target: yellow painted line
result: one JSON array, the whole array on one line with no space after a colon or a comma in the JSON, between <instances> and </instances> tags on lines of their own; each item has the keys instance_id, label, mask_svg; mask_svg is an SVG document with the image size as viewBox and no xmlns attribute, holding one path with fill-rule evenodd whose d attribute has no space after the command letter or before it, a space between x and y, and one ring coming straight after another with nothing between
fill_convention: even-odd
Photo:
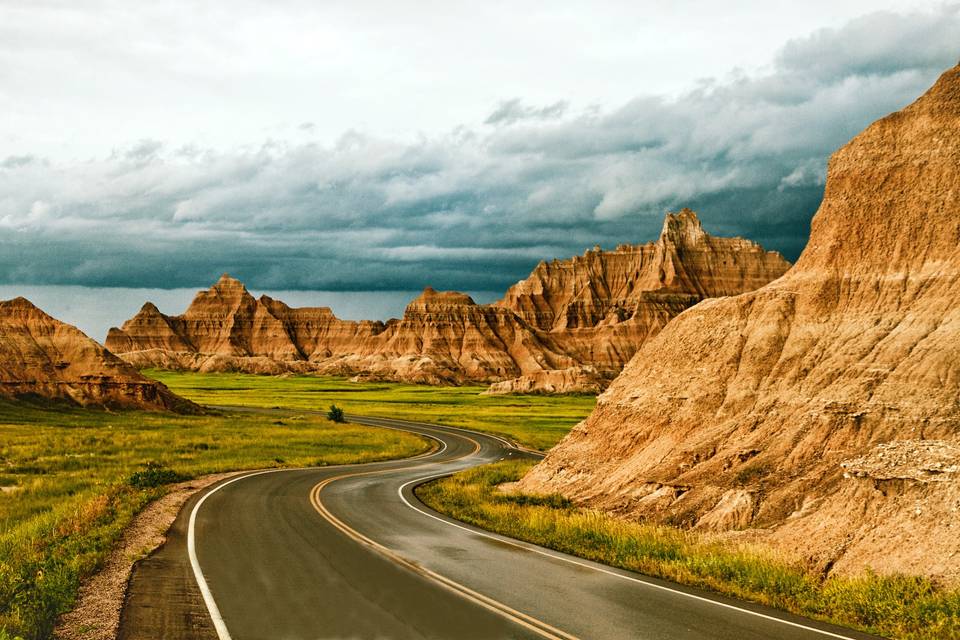
<instances>
[{"instance_id":1,"label":"yellow painted line","mask_svg":"<svg viewBox=\"0 0 960 640\"><path fill-rule=\"evenodd\" d=\"M310 496L311 504L320 515L348 537L374 550L395 563L422 576L463 597L517 624L551 640L578 640L578 638L529 615L512 608L505 604L482 594L448 578L410 561L345 524L328 510L321 500L321 492L330 483L347 478L386 473L395 469L341 474L322 481L313 487ZM456 434L474 444L474 451L450 460L451 462L479 452L481 448L480 443L466 436Z\"/></svg>"}]
</instances>

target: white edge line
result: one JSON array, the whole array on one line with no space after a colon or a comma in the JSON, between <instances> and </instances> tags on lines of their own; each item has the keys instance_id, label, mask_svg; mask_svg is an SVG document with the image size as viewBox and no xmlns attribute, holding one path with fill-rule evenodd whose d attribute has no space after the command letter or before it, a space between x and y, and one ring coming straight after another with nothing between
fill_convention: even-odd
<instances>
[{"instance_id":1,"label":"white edge line","mask_svg":"<svg viewBox=\"0 0 960 640\"><path fill-rule=\"evenodd\" d=\"M409 481L399 487L398 494L405 505L423 515L453 527L548 557L646 586L665 591L769 620L842 640L857 640L849 636L841 635L828 631L783 619L683 591L627 575L552 552L533 544L515 540L506 536L498 535L452 522L428 512L412 504L403 494L403 490L413 484L421 483L448 475L448 472L423 477Z\"/></svg>"},{"instance_id":2,"label":"white edge line","mask_svg":"<svg viewBox=\"0 0 960 640\"><path fill-rule=\"evenodd\" d=\"M219 640L232 640L228 630L199 564L196 552L195 535L195 523L198 511L206 499L224 487L237 481L254 476L275 472L288 470L286 469L271 469L242 475L219 484L200 498L191 511L188 528L187 542L188 554L195 578L201 592L203 599L215 628Z\"/></svg>"},{"instance_id":3,"label":"white edge line","mask_svg":"<svg viewBox=\"0 0 960 640\"><path fill-rule=\"evenodd\" d=\"M508 448L514 450L523 451L541 457L545 457L545 452L524 446L505 438L492 433L473 430L468 428L432 423L405 420L375 416L370 416L355 414L347 414L347 417L364 419L385 420L394 422L405 423L420 427L437 428L457 431L461 431L493 439L502 443ZM402 430L398 427L386 427ZM367 425L370 426L379 426L377 425Z\"/></svg>"},{"instance_id":4,"label":"white edge line","mask_svg":"<svg viewBox=\"0 0 960 640\"><path fill-rule=\"evenodd\" d=\"M235 482L252 477L269 473L301 471L313 469L317 470L360 465L331 465L322 467L310 467L271 469L252 472L238 476L216 486L201 497L194 506L190 515L187 536L187 544L188 554L194 576L209 614L214 626L219 640L233 640L229 632L200 566L196 551L195 535L196 519L200 508L206 499L221 489ZM448 448L447 443L438 437L427 434L418 434L439 442L441 446L437 451L431 452L424 457L429 458L440 454ZM394 427L379 425L363 425L402 431L410 433L411 431ZM398 459L399 463L405 459ZM394 462L392 461L377 461L381 462Z\"/></svg>"}]
</instances>

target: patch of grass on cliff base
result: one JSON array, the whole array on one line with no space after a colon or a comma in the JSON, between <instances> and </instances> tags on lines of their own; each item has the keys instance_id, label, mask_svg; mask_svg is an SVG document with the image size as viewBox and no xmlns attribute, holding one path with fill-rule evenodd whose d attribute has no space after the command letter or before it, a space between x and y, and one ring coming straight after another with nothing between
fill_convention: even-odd
<instances>
[{"instance_id":1,"label":"patch of grass on cliff base","mask_svg":"<svg viewBox=\"0 0 960 640\"><path fill-rule=\"evenodd\" d=\"M425 504L444 514L485 529L606 564L694 586L876 634L918 640L960 638L960 592L941 589L927 579L910 576L885 576L833 577L823 580L811 570L762 548L724 542L692 532L669 527L627 522L594 511L575 507L560 496L530 496L504 494L496 490L497 485L518 480L534 463L527 461L507 461L472 469L417 487L416 494Z\"/></svg>"},{"instance_id":2,"label":"patch of grass on cliff base","mask_svg":"<svg viewBox=\"0 0 960 640\"><path fill-rule=\"evenodd\" d=\"M340 407L347 413L433 422L497 434L538 450L545 450L556 444L577 423L592 411L597 398L587 395L510 395L490 396L480 395L487 386L435 386L382 382L350 382L347 378L323 376L264 376L248 374L178 372L144 369L143 374L163 382L177 394L204 405L233 405L264 408L287 407L326 412L332 403Z\"/></svg>"},{"instance_id":3,"label":"patch of grass on cliff base","mask_svg":"<svg viewBox=\"0 0 960 640\"><path fill-rule=\"evenodd\" d=\"M170 482L221 471L280 466L304 466L363 462L412 456L430 449L431 442L412 434L348 424L335 424L320 416L300 414L295 410L272 416L245 413L193 416L138 412L110 412L59 405L0 402L0 494L0 639L20 637L30 640L49 638L58 615L72 608L81 579L93 573L102 564L127 524L150 501L164 494Z\"/></svg>"}]
</instances>

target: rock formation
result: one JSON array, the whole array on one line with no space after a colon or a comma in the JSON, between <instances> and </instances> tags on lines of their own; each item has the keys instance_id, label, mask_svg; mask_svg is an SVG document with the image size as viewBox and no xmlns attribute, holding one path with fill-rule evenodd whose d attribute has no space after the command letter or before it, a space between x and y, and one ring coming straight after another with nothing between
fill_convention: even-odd
<instances>
[{"instance_id":1,"label":"rock formation","mask_svg":"<svg viewBox=\"0 0 960 640\"><path fill-rule=\"evenodd\" d=\"M538 371L507 380L491 384L484 395L529 394L565 394L578 393L595 395L604 390L610 381L602 376L592 366L575 366L569 368Z\"/></svg>"},{"instance_id":2,"label":"rock formation","mask_svg":"<svg viewBox=\"0 0 960 640\"><path fill-rule=\"evenodd\" d=\"M84 406L91 405L124 408L140 408L196 412L199 407L173 394L162 384L144 377L128 364L115 356L74 327L54 319L23 298L0 302L0 396L11 398L33 397L71 401Z\"/></svg>"},{"instance_id":3,"label":"rock formation","mask_svg":"<svg viewBox=\"0 0 960 640\"><path fill-rule=\"evenodd\" d=\"M675 214L667 213L659 240L642 245L622 245L613 251L603 251L597 247L569 260L540 263L529 277L510 288L498 305L510 309L531 325L550 334L575 361L598 369L602 378L614 378L642 344L657 334L668 322L682 311L706 298L734 295L758 288L783 275L791 265L778 253L764 250L759 244L740 238L721 238L707 235L694 211L685 209Z\"/></svg>"},{"instance_id":4,"label":"rock formation","mask_svg":"<svg viewBox=\"0 0 960 640\"><path fill-rule=\"evenodd\" d=\"M947 71L927 94L903 110L879 120L834 154L830 161L824 200L812 223L810 241L794 268L784 277L753 292L704 302L678 316L654 339L646 343L604 394L592 416L580 424L519 484L522 491L560 492L579 502L626 516L712 530L752 528L771 543L802 554L822 571L853 571L868 565L879 571L925 572L954 582L960 578L958 447L960 439L960 69Z\"/></svg>"},{"instance_id":5,"label":"rock formation","mask_svg":"<svg viewBox=\"0 0 960 640\"><path fill-rule=\"evenodd\" d=\"M214 286L198 293L184 314L177 316L165 316L151 303L146 303L139 312L119 329L111 328L105 341L108 348L139 368L154 367L178 370L217 371L236 371L267 374L315 371L314 362L349 353L385 329L382 322L353 322L337 319L329 308L292 308L267 296L255 299L239 281L224 274Z\"/></svg>"},{"instance_id":6,"label":"rock formation","mask_svg":"<svg viewBox=\"0 0 960 640\"><path fill-rule=\"evenodd\" d=\"M426 384L458 384L465 381L488 382L511 378L529 371L537 371L572 366L574 362L558 350L547 337L540 334L507 309L491 305L478 305L467 295L456 292L438 292L428 286L421 295L408 304L402 319L388 322L385 329L375 339L350 347L344 354L320 363L322 372L352 371L384 379L395 379Z\"/></svg>"},{"instance_id":7,"label":"rock formation","mask_svg":"<svg viewBox=\"0 0 960 640\"><path fill-rule=\"evenodd\" d=\"M199 293L183 316L166 316L149 302L119 329L110 329L106 346L136 366L206 371L239 371L274 374L288 371L330 373L435 384L508 381L493 392L595 392L605 387L644 341L655 335L671 318L704 298L751 290L783 274L790 265L777 254L741 238L715 238L705 233L693 211L668 214L659 240L640 246L623 245L613 252L596 249L571 260L540 264L529 278L512 287L500 303L479 306L465 294L427 289L409 304L402 318L385 323L341 321L327 308L293 309L266 296L255 299L240 282L225 275L210 290Z\"/></svg>"}]
</instances>

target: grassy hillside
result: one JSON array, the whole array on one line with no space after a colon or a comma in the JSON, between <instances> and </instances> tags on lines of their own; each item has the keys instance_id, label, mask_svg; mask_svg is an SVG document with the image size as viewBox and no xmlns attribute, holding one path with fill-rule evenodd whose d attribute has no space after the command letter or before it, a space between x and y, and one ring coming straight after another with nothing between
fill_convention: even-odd
<instances>
[{"instance_id":1,"label":"grassy hillside","mask_svg":"<svg viewBox=\"0 0 960 640\"><path fill-rule=\"evenodd\" d=\"M480 396L486 386L439 387L394 383L353 383L344 378L306 376L274 377L239 374L203 374L148 370L142 373L165 383L175 392L201 404L239 405L261 407L279 406L323 410L333 403L343 407L347 413L418 420L474 429L502 435L534 448L545 450L557 443L571 427L592 412L596 397L583 395L557 396Z\"/></svg>"}]
</instances>

